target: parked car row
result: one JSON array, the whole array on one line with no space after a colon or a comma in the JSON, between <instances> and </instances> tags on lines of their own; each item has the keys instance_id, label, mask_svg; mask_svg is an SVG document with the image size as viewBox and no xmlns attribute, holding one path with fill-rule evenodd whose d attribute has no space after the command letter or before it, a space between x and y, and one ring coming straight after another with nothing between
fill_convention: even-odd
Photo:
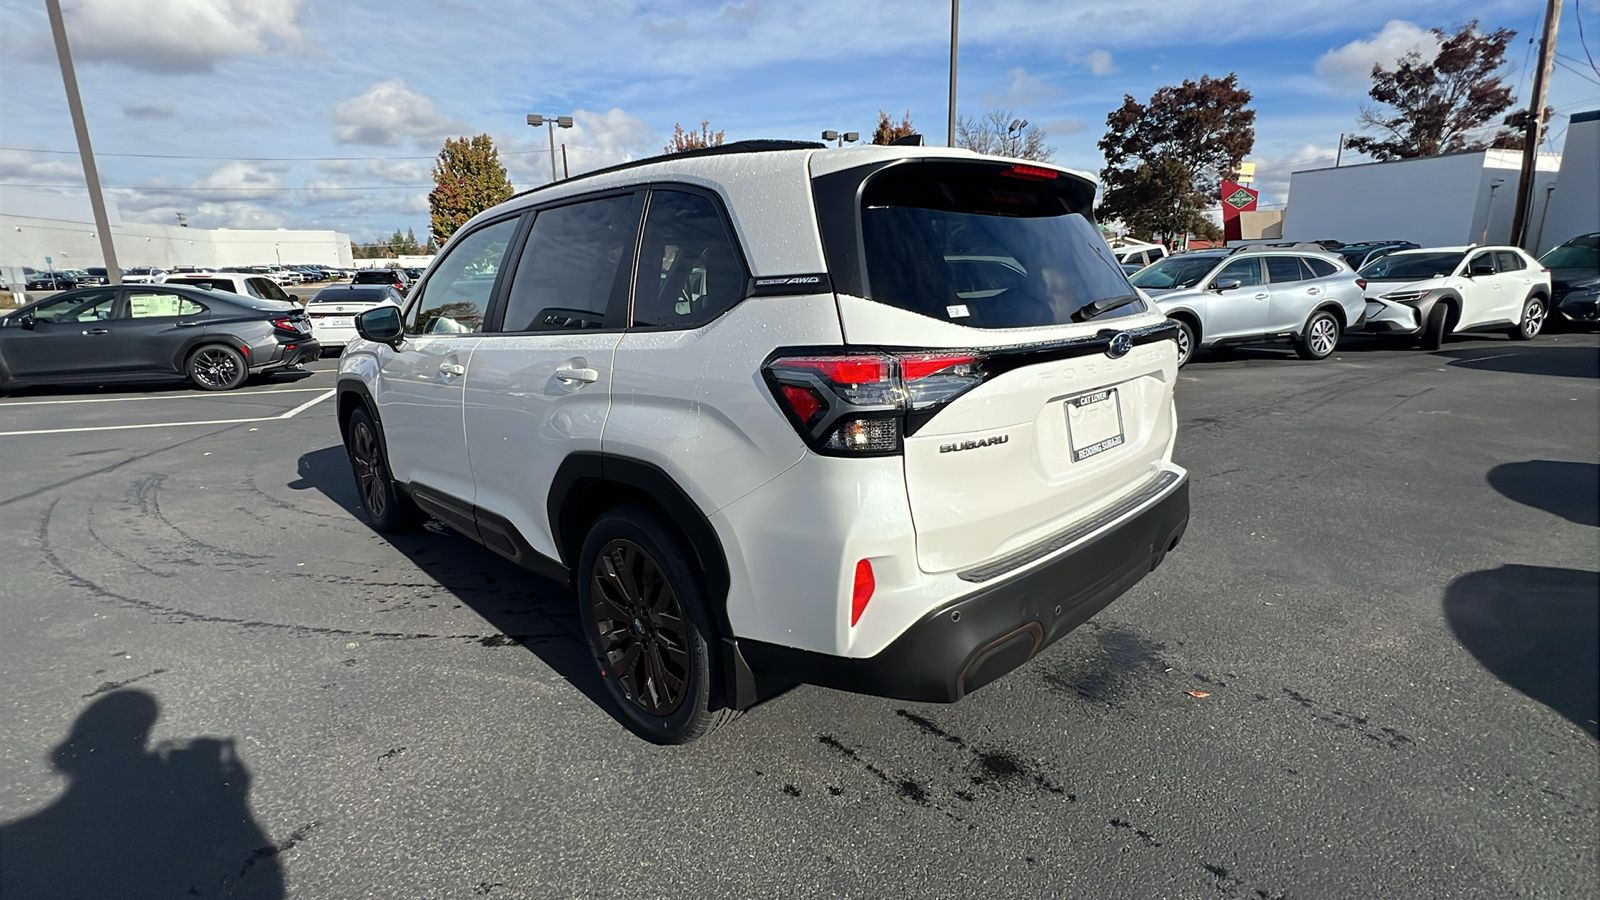
<instances>
[{"instance_id":1,"label":"parked car row","mask_svg":"<svg viewBox=\"0 0 1600 900\"><path fill-rule=\"evenodd\" d=\"M177 265L170 268L144 266L121 268L122 283L164 283L175 276L204 276L219 273L251 274L264 276L280 286L343 280L353 277L358 270L316 265L281 266L277 265L229 266L219 268L185 265ZM24 267L28 291L68 290L82 286L110 284L110 279L104 267L42 271Z\"/></svg>"},{"instance_id":2,"label":"parked car row","mask_svg":"<svg viewBox=\"0 0 1600 900\"><path fill-rule=\"evenodd\" d=\"M1344 334L1354 332L1415 338L1425 349L1438 349L1446 334L1502 330L1523 341L1538 335L1552 315L1562 322L1595 322L1596 291L1600 276L1596 235L1583 235L1552 250L1541 261L1513 246L1423 248L1401 240L1342 246L1319 252L1318 244L1262 245L1181 253L1156 261L1129 276L1179 327L1180 364L1187 363L1196 349L1287 338L1303 359L1321 359L1331 354Z\"/></svg>"}]
</instances>

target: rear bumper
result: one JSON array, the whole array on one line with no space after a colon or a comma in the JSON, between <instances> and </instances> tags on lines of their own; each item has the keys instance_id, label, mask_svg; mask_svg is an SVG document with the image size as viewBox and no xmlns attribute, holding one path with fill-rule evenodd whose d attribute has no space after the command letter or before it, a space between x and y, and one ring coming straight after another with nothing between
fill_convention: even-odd
<instances>
[{"instance_id":1,"label":"rear bumper","mask_svg":"<svg viewBox=\"0 0 1600 900\"><path fill-rule=\"evenodd\" d=\"M1023 572L944 605L927 614L874 657L848 658L748 640L737 640L738 652L759 679L813 684L836 689L911 701L952 702L1013 670L1092 617L1156 568L1185 533L1189 516L1188 482L1186 476L1159 500L1087 542Z\"/></svg>"},{"instance_id":2,"label":"rear bumper","mask_svg":"<svg viewBox=\"0 0 1600 900\"><path fill-rule=\"evenodd\" d=\"M321 359L322 345L315 339L309 337L292 343L280 343L272 358L264 364L251 367L253 372L259 373Z\"/></svg>"}]
</instances>

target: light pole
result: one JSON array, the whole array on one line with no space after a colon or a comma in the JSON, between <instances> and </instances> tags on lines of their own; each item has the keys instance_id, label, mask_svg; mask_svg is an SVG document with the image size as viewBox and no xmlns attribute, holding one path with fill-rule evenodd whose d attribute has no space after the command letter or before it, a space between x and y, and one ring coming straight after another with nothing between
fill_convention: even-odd
<instances>
[{"instance_id":1,"label":"light pole","mask_svg":"<svg viewBox=\"0 0 1600 900\"><path fill-rule=\"evenodd\" d=\"M549 134L552 175L552 182L558 181L553 133L555 127L572 128L575 120L570 116L545 116L530 114L527 117L527 124L534 127L546 126Z\"/></svg>"},{"instance_id":2,"label":"light pole","mask_svg":"<svg viewBox=\"0 0 1600 900\"><path fill-rule=\"evenodd\" d=\"M948 126L947 131L947 146L955 148L956 128L957 51L958 45L959 0L951 0L950 56Z\"/></svg>"},{"instance_id":3,"label":"light pole","mask_svg":"<svg viewBox=\"0 0 1600 900\"><path fill-rule=\"evenodd\" d=\"M115 252L113 239L82 104L59 0L46 0L47 12L50 22L86 181L109 284L121 285L121 273Z\"/></svg>"},{"instance_id":4,"label":"light pole","mask_svg":"<svg viewBox=\"0 0 1600 900\"><path fill-rule=\"evenodd\" d=\"M836 146L842 147L843 142L857 142L861 139L859 132L842 132L831 130L826 130L822 132L821 136L824 141L833 140L837 141Z\"/></svg>"},{"instance_id":5,"label":"light pole","mask_svg":"<svg viewBox=\"0 0 1600 900\"><path fill-rule=\"evenodd\" d=\"M1014 157L1020 157L1020 149L1017 145L1016 141L1021 132L1028 127L1029 121L1025 119L1013 119L1007 129L1007 152Z\"/></svg>"}]
</instances>

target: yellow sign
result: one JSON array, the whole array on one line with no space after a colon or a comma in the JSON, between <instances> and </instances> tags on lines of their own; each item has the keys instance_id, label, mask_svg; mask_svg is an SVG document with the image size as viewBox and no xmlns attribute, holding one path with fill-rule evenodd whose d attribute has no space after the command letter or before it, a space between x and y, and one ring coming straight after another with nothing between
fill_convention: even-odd
<instances>
[{"instance_id":1,"label":"yellow sign","mask_svg":"<svg viewBox=\"0 0 1600 900\"><path fill-rule=\"evenodd\" d=\"M1233 180L1241 184L1248 184L1253 183L1256 170L1256 162L1244 162L1240 165L1237 177Z\"/></svg>"}]
</instances>

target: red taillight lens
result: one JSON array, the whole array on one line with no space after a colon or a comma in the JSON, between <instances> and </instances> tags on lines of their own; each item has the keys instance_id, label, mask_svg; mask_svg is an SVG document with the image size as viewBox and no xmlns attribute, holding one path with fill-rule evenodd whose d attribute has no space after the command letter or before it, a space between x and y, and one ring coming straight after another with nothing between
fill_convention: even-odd
<instances>
[{"instance_id":1,"label":"red taillight lens","mask_svg":"<svg viewBox=\"0 0 1600 900\"><path fill-rule=\"evenodd\" d=\"M1006 170L1002 170L999 174L1006 177L1043 181L1054 180L1060 174L1055 170L1043 167L1018 164Z\"/></svg>"},{"instance_id":2,"label":"red taillight lens","mask_svg":"<svg viewBox=\"0 0 1600 900\"><path fill-rule=\"evenodd\" d=\"M833 383L844 385L860 385L887 381L889 377L889 360L882 357L863 356L859 357L800 357L783 360L784 364L789 367L812 369Z\"/></svg>"},{"instance_id":3,"label":"red taillight lens","mask_svg":"<svg viewBox=\"0 0 1600 900\"><path fill-rule=\"evenodd\" d=\"M862 559L856 565L852 595L851 627L855 626L859 620L872 596L875 589L875 577L869 560Z\"/></svg>"},{"instance_id":4,"label":"red taillight lens","mask_svg":"<svg viewBox=\"0 0 1600 900\"><path fill-rule=\"evenodd\" d=\"M815 424L818 414L826 410L826 406L823 400L815 391L807 387L787 384L782 386L782 394L800 422L808 427Z\"/></svg>"},{"instance_id":5,"label":"red taillight lens","mask_svg":"<svg viewBox=\"0 0 1600 900\"><path fill-rule=\"evenodd\" d=\"M273 319L271 323L275 328L288 331L296 331L298 330L292 319L286 318Z\"/></svg>"},{"instance_id":6,"label":"red taillight lens","mask_svg":"<svg viewBox=\"0 0 1600 900\"><path fill-rule=\"evenodd\" d=\"M917 356L900 356L901 372L906 380L917 380L953 367L971 364L977 361L977 357L971 354L949 355L928 354Z\"/></svg>"},{"instance_id":7,"label":"red taillight lens","mask_svg":"<svg viewBox=\"0 0 1600 900\"><path fill-rule=\"evenodd\" d=\"M1358 287L1364 290L1368 286L1368 282L1364 279L1359 279L1359 277L1356 281Z\"/></svg>"}]
</instances>

